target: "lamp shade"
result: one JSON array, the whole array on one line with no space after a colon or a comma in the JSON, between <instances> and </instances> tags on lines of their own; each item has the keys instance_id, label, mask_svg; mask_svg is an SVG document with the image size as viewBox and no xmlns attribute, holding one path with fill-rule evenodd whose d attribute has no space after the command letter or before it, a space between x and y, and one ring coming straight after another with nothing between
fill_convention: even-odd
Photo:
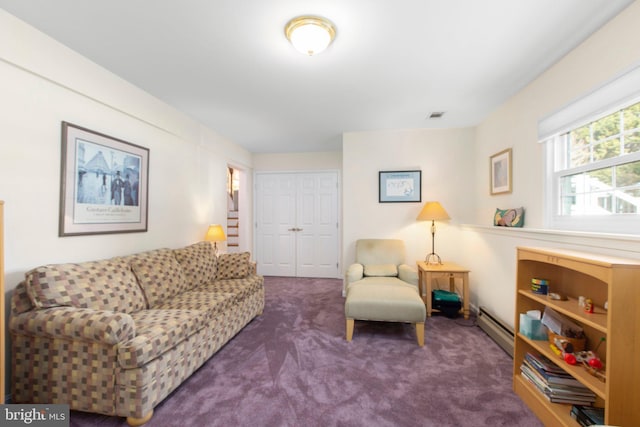
<instances>
[{"instance_id":1,"label":"lamp shade","mask_svg":"<svg viewBox=\"0 0 640 427\"><path fill-rule=\"evenodd\" d=\"M326 49L333 40L335 36L335 28L332 23L322 17L310 16L300 16L289 21L285 28L285 35L297 51L311 56L321 52Z\"/></svg>"},{"instance_id":2,"label":"lamp shade","mask_svg":"<svg viewBox=\"0 0 640 427\"><path fill-rule=\"evenodd\" d=\"M213 224L209 226L209 227L205 236L205 241L210 241L214 242L225 241L226 237L223 229L221 225L217 224Z\"/></svg>"},{"instance_id":3,"label":"lamp shade","mask_svg":"<svg viewBox=\"0 0 640 427\"><path fill-rule=\"evenodd\" d=\"M450 218L448 214L438 201L430 201L426 202L416 219L420 221L425 220L431 221L436 220L445 220Z\"/></svg>"}]
</instances>

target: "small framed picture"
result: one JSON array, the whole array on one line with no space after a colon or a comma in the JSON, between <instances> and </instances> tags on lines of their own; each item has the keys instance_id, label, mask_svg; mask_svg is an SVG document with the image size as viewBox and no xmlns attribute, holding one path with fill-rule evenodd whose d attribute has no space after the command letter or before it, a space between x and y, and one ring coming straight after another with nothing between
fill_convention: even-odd
<instances>
[{"instance_id":1,"label":"small framed picture","mask_svg":"<svg viewBox=\"0 0 640 427\"><path fill-rule=\"evenodd\" d=\"M421 202L421 170L416 170L412 171L379 171L379 203L408 202Z\"/></svg>"},{"instance_id":2,"label":"small framed picture","mask_svg":"<svg viewBox=\"0 0 640 427\"><path fill-rule=\"evenodd\" d=\"M66 122L62 122L62 149L59 227L59 236L138 232L147 232L149 149L74 125Z\"/></svg>"},{"instance_id":3,"label":"small framed picture","mask_svg":"<svg viewBox=\"0 0 640 427\"><path fill-rule=\"evenodd\" d=\"M512 149L510 148L490 156L490 194L492 195L508 193L512 193Z\"/></svg>"}]
</instances>

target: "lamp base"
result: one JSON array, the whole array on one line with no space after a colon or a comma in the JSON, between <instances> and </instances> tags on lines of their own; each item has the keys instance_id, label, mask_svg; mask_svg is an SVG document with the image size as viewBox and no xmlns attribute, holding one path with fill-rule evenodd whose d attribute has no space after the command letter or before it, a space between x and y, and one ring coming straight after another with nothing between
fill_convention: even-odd
<instances>
[{"instance_id":1,"label":"lamp base","mask_svg":"<svg viewBox=\"0 0 640 427\"><path fill-rule=\"evenodd\" d=\"M433 252L429 254L428 254L425 260L427 264L437 265L441 265L443 264L441 260L440 256Z\"/></svg>"}]
</instances>

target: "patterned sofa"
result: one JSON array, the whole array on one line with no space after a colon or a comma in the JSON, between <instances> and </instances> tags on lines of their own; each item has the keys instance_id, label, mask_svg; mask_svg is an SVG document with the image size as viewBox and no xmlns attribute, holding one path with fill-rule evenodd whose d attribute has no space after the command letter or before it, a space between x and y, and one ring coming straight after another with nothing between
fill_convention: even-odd
<instances>
[{"instance_id":1,"label":"patterned sofa","mask_svg":"<svg viewBox=\"0 0 640 427\"><path fill-rule=\"evenodd\" d=\"M141 425L150 419L156 406L256 316L262 313L264 306L264 279L257 275L249 253L215 255L209 242L201 242L179 249L160 249L132 255L90 262L41 266L28 272L12 296L10 322L12 373L12 403L53 403L70 404L70 409L126 417L129 425Z\"/></svg>"}]
</instances>

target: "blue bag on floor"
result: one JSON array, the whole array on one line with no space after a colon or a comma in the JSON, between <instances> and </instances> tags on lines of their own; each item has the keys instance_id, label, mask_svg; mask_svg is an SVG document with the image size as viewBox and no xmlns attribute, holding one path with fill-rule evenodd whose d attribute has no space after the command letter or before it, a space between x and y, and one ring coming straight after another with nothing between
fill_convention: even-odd
<instances>
[{"instance_id":1,"label":"blue bag on floor","mask_svg":"<svg viewBox=\"0 0 640 427\"><path fill-rule=\"evenodd\" d=\"M460 296L456 293L443 290L432 290L432 308L436 309L442 312L446 317L453 318L457 317L462 306Z\"/></svg>"}]
</instances>

